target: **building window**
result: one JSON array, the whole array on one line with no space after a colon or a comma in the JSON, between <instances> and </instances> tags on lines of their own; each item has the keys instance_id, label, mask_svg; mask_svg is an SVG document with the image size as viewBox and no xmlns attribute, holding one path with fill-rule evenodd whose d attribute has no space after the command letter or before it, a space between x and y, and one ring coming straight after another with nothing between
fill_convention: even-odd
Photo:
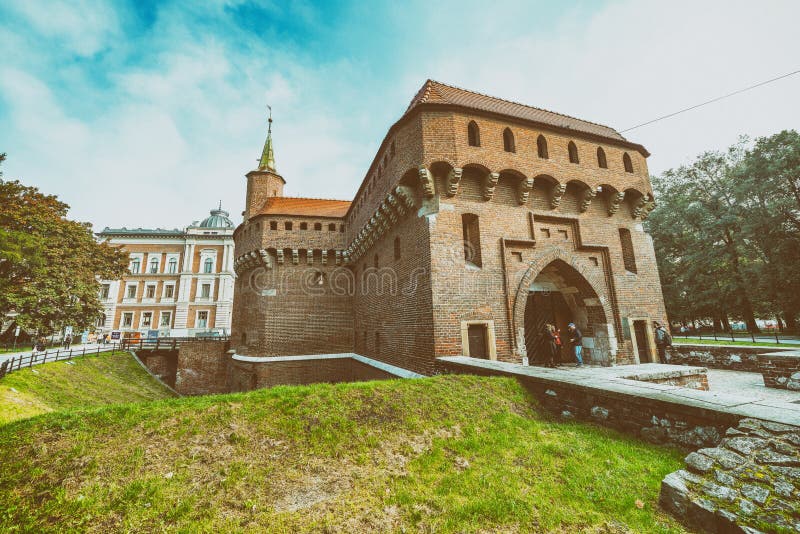
<instances>
[{"instance_id":1,"label":"building window","mask_svg":"<svg viewBox=\"0 0 800 534\"><path fill-rule=\"evenodd\" d=\"M96 327L104 327L107 318L106 314L101 314L99 318L97 320L95 324Z\"/></svg>"},{"instance_id":2,"label":"building window","mask_svg":"<svg viewBox=\"0 0 800 534\"><path fill-rule=\"evenodd\" d=\"M542 159L549 159L548 151L548 147L547 142L544 136L540 134L537 139L537 145L538 157Z\"/></svg>"},{"instance_id":3,"label":"building window","mask_svg":"<svg viewBox=\"0 0 800 534\"><path fill-rule=\"evenodd\" d=\"M300 230L306 230L308 229L308 225L307 222L303 222L301 223L300 224Z\"/></svg>"},{"instance_id":4,"label":"building window","mask_svg":"<svg viewBox=\"0 0 800 534\"><path fill-rule=\"evenodd\" d=\"M292 230L292 222L288 221L287 220L284 224L285 230L290 231Z\"/></svg>"},{"instance_id":5,"label":"building window","mask_svg":"<svg viewBox=\"0 0 800 534\"><path fill-rule=\"evenodd\" d=\"M130 328L132 326L133 318L133 313L131 312L127 312L122 314L122 327Z\"/></svg>"},{"instance_id":6,"label":"building window","mask_svg":"<svg viewBox=\"0 0 800 534\"><path fill-rule=\"evenodd\" d=\"M343 224L341 224L339 228L340 233L344 233L345 231L345 225Z\"/></svg>"},{"instance_id":7,"label":"building window","mask_svg":"<svg viewBox=\"0 0 800 534\"><path fill-rule=\"evenodd\" d=\"M625 172L629 173L633 173L633 168L632 161L628 153L627 152L623 154L623 163L625 171Z\"/></svg>"},{"instance_id":8,"label":"building window","mask_svg":"<svg viewBox=\"0 0 800 534\"><path fill-rule=\"evenodd\" d=\"M211 284L207 283L205 283L201 285L201 298L210 298L211 286Z\"/></svg>"},{"instance_id":9,"label":"building window","mask_svg":"<svg viewBox=\"0 0 800 534\"><path fill-rule=\"evenodd\" d=\"M396 237L394 241L394 259L398 261L401 257L401 245L400 238Z\"/></svg>"},{"instance_id":10,"label":"building window","mask_svg":"<svg viewBox=\"0 0 800 534\"><path fill-rule=\"evenodd\" d=\"M204 262L204 273L212 273L213 271L213 263L214 263L212 258L206 258Z\"/></svg>"},{"instance_id":11,"label":"building window","mask_svg":"<svg viewBox=\"0 0 800 534\"><path fill-rule=\"evenodd\" d=\"M141 326L144 327L150 327L152 323L152 312L143 312L141 318Z\"/></svg>"},{"instance_id":12,"label":"building window","mask_svg":"<svg viewBox=\"0 0 800 534\"><path fill-rule=\"evenodd\" d=\"M138 274L140 272L141 264L140 260L139 259L135 259L131 261L130 266L130 272L134 274Z\"/></svg>"},{"instance_id":13,"label":"building window","mask_svg":"<svg viewBox=\"0 0 800 534\"><path fill-rule=\"evenodd\" d=\"M149 273L154 274L158 273L159 261L158 259L154 258L150 260L149 265Z\"/></svg>"},{"instance_id":14,"label":"building window","mask_svg":"<svg viewBox=\"0 0 800 534\"><path fill-rule=\"evenodd\" d=\"M314 230L317 231L321 231L322 229L322 224L320 223L315 223L314 226Z\"/></svg>"},{"instance_id":15,"label":"building window","mask_svg":"<svg viewBox=\"0 0 800 534\"><path fill-rule=\"evenodd\" d=\"M606 155L602 147L598 147L597 150L597 156L598 166L605 169L607 168L607 164Z\"/></svg>"},{"instance_id":16,"label":"building window","mask_svg":"<svg viewBox=\"0 0 800 534\"><path fill-rule=\"evenodd\" d=\"M468 125L468 142L469 146L480 147L480 134L478 125L472 120Z\"/></svg>"},{"instance_id":17,"label":"building window","mask_svg":"<svg viewBox=\"0 0 800 534\"><path fill-rule=\"evenodd\" d=\"M147 285L146 288L146 298L150 299L154 299L155 298L156 286L154 285Z\"/></svg>"},{"instance_id":18,"label":"building window","mask_svg":"<svg viewBox=\"0 0 800 534\"><path fill-rule=\"evenodd\" d=\"M164 290L164 298L173 298L174 294L174 285L165 285Z\"/></svg>"},{"instance_id":19,"label":"building window","mask_svg":"<svg viewBox=\"0 0 800 534\"><path fill-rule=\"evenodd\" d=\"M329 223L328 226L328 230L331 231L336 231L336 224L334 223Z\"/></svg>"},{"instance_id":20,"label":"building window","mask_svg":"<svg viewBox=\"0 0 800 534\"><path fill-rule=\"evenodd\" d=\"M103 284L101 285L100 294L100 298L103 299L107 299L109 298L110 290L110 284Z\"/></svg>"},{"instance_id":21,"label":"building window","mask_svg":"<svg viewBox=\"0 0 800 534\"><path fill-rule=\"evenodd\" d=\"M624 265L626 270L633 273L637 273L636 263L631 233L627 228L620 228L619 231Z\"/></svg>"},{"instance_id":22,"label":"building window","mask_svg":"<svg viewBox=\"0 0 800 534\"><path fill-rule=\"evenodd\" d=\"M570 162L575 164L579 163L579 160L577 147L574 142L570 141L568 145L569 159Z\"/></svg>"},{"instance_id":23,"label":"building window","mask_svg":"<svg viewBox=\"0 0 800 534\"><path fill-rule=\"evenodd\" d=\"M171 325L171 312L167 311L162 311L160 315L160 319L159 324L160 327L170 327Z\"/></svg>"},{"instance_id":24,"label":"building window","mask_svg":"<svg viewBox=\"0 0 800 534\"><path fill-rule=\"evenodd\" d=\"M277 230L278 225L277 221L270 221L270 230L274 230L273 231Z\"/></svg>"},{"instance_id":25,"label":"building window","mask_svg":"<svg viewBox=\"0 0 800 534\"><path fill-rule=\"evenodd\" d=\"M199 328L206 328L208 323L208 312L206 311L198 311L197 314L197 322L196 327Z\"/></svg>"},{"instance_id":26,"label":"building window","mask_svg":"<svg viewBox=\"0 0 800 534\"><path fill-rule=\"evenodd\" d=\"M127 288L127 298L131 299L136 298L137 285L128 285Z\"/></svg>"},{"instance_id":27,"label":"building window","mask_svg":"<svg viewBox=\"0 0 800 534\"><path fill-rule=\"evenodd\" d=\"M168 273L171 274L175 274L177 271L177 263L178 263L176 258L171 258L168 262Z\"/></svg>"},{"instance_id":28,"label":"building window","mask_svg":"<svg viewBox=\"0 0 800 534\"><path fill-rule=\"evenodd\" d=\"M515 152L515 145L514 136L510 128L506 128L503 133L503 140L504 150L507 152Z\"/></svg>"},{"instance_id":29,"label":"building window","mask_svg":"<svg viewBox=\"0 0 800 534\"><path fill-rule=\"evenodd\" d=\"M462 214L463 238L465 261L470 264L481 268L481 254L479 224L479 216L472 214Z\"/></svg>"}]
</instances>

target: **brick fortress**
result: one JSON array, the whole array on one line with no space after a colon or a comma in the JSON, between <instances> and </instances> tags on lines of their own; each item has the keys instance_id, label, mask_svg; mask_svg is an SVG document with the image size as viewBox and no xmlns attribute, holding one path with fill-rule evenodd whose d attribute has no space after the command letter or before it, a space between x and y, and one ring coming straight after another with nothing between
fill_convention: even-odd
<instances>
[{"instance_id":1,"label":"brick fortress","mask_svg":"<svg viewBox=\"0 0 800 534\"><path fill-rule=\"evenodd\" d=\"M584 333L584 360L605 365L656 361L651 321L667 322L652 243L641 223L655 205L646 162L647 150L605 126L428 80L413 99L402 117L390 127L353 201L283 197L285 181L276 168L270 128L258 168L248 173L244 222L235 229L235 282L231 347L235 360L255 362L275 356L352 353L424 375L435 372L437 356L463 355L532 365L539 359L544 323L554 323L566 338L566 323L575 322Z\"/></svg>"}]
</instances>

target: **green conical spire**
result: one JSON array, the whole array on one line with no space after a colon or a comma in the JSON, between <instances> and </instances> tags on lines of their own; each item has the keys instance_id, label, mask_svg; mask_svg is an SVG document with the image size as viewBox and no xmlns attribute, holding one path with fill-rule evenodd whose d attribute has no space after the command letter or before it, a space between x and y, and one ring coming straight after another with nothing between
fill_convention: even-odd
<instances>
[{"instance_id":1,"label":"green conical spire","mask_svg":"<svg viewBox=\"0 0 800 534\"><path fill-rule=\"evenodd\" d=\"M273 172L277 172L276 169L272 140L271 129L272 122L271 113L271 107L270 110L270 115L268 121L269 125L267 138L263 149L259 164L259 170L268 170Z\"/></svg>"}]
</instances>

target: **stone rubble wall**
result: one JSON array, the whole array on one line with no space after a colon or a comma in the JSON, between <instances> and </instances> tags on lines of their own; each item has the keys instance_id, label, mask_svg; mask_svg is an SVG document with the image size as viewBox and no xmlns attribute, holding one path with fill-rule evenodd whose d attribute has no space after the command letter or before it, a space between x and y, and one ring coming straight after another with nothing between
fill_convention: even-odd
<instances>
[{"instance_id":1,"label":"stone rubble wall","mask_svg":"<svg viewBox=\"0 0 800 534\"><path fill-rule=\"evenodd\" d=\"M660 502L665 509L692 527L714 533L743 532L800 532L800 427L792 426L752 419L743 419L736 427L727 429L724 439L715 447L699 449L685 457L686 469L669 474L662 482Z\"/></svg>"}]
</instances>

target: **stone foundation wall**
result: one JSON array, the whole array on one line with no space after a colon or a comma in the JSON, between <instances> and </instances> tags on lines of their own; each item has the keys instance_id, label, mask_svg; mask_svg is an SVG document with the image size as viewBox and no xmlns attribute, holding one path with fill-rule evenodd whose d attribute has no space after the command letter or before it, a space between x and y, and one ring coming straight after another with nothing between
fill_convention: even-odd
<instances>
[{"instance_id":1,"label":"stone foundation wall","mask_svg":"<svg viewBox=\"0 0 800 534\"><path fill-rule=\"evenodd\" d=\"M759 354L758 359L760 371L763 377L765 385L769 387L794 390L800 390L800 352L792 352L782 353Z\"/></svg>"},{"instance_id":2,"label":"stone foundation wall","mask_svg":"<svg viewBox=\"0 0 800 534\"><path fill-rule=\"evenodd\" d=\"M724 438L717 447L701 449L686 456L686 469L671 473L662 482L660 501L664 508L691 526L713 533L800 531L800 427L779 424L751 419L743 419L737 427L728 429ZM744 530L748 527L759 530Z\"/></svg>"},{"instance_id":3,"label":"stone foundation wall","mask_svg":"<svg viewBox=\"0 0 800 534\"><path fill-rule=\"evenodd\" d=\"M266 362L244 362L231 360L229 368L227 386L229 391L246 391L280 385L301 385L317 383L333 383L388 379L397 378L389 373L350 358L321 358L315 359Z\"/></svg>"},{"instance_id":4,"label":"stone foundation wall","mask_svg":"<svg viewBox=\"0 0 800 534\"><path fill-rule=\"evenodd\" d=\"M198 340L196 341L184 341L180 343L174 389L183 395L197 395L221 393L227 392L227 363L229 359L227 353L229 342L210 340Z\"/></svg>"},{"instance_id":5,"label":"stone foundation wall","mask_svg":"<svg viewBox=\"0 0 800 534\"><path fill-rule=\"evenodd\" d=\"M697 365L717 369L722 369L751 372L760 372L757 355L774 350L755 347L729 347L702 345L680 345L666 348L666 363L680 365Z\"/></svg>"}]
</instances>

